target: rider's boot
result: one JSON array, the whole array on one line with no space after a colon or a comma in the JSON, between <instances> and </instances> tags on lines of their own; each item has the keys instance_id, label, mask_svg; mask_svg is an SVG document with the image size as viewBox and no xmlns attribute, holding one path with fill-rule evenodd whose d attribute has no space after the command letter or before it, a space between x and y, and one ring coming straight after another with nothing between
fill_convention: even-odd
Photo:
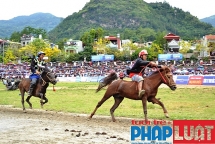
<instances>
[{"instance_id":1,"label":"rider's boot","mask_svg":"<svg viewBox=\"0 0 215 144\"><path fill-rule=\"evenodd\" d=\"M145 92L146 91L142 89L143 80L142 82L141 80L138 84L138 92L139 90L138 97L141 98L142 98L142 97Z\"/></svg>"},{"instance_id":2,"label":"rider's boot","mask_svg":"<svg viewBox=\"0 0 215 144\"><path fill-rule=\"evenodd\" d=\"M34 88L34 84L30 83L29 91L28 92L28 96L32 96L33 88Z\"/></svg>"}]
</instances>

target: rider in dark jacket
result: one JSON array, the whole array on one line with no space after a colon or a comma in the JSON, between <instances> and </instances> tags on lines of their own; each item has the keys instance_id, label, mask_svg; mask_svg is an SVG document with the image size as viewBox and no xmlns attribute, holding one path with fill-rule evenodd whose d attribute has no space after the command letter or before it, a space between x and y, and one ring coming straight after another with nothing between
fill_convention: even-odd
<instances>
[{"instance_id":1,"label":"rider in dark jacket","mask_svg":"<svg viewBox=\"0 0 215 144\"><path fill-rule=\"evenodd\" d=\"M146 66L149 67L156 67L161 68L161 66L158 66L155 62L151 61L152 62L148 61L147 60L147 56L148 54L146 50L142 50L139 54L139 56L136 60L133 66L129 71L129 77L132 78L132 81L137 81L138 83L138 89L139 93L138 96L141 97L142 97L142 96L145 92L146 91L142 89L143 80L144 80L143 78L144 70Z\"/></svg>"},{"instance_id":2,"label":"rider in dark jacket","mask_svg":"<svg viewBox=\"0 0 215 144\"><path fill-rule=\"evenodd\" d=\"M38 51L37 57L33 59L32 58L31 64L31 68L30 66L31 71L30 80L31 80L29 89L28 96L31 96L35 86L36 86L37 81L40 77L40 75L42 71L42 70L45 66L46 65L43 59L43 58L45 55L46 54L42 51L40 51L39 53Z\"/></svg>"}]
</instances>

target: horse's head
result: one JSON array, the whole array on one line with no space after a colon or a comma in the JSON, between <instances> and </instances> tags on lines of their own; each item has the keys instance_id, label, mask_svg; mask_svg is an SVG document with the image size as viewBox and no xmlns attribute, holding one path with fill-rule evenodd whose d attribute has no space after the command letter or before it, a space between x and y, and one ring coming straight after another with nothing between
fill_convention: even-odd
<instances>
[{"instance_id":1,"label":"horse's head","mask_svg":"<svg viewBox=\"0 0 215 144\"><path fill-rule=\"evenodd\" d=\"M176 88L176 83L174 82L173 75L170 68L166 66L163 66L161 69L162 73L161 71L162 75L162 79L163 83L164 83L168 86L169 86L171 90L176 90L177 86Z\"/></svg>"},{"instance_id":2,"label":"horse's head","mask_svg":"<svg viewBox=\"0 0 215 144\"><path fill-rule=\"evenodd\" d=\"M57 76L57 75L54 74L52 70L47 67L46 66L43 70L43 74L42 72L41 77L42 77L44 81L49 82L51 82L54 86L57 82L57 78L56 80Z\"/></svg>"}]
</instances>

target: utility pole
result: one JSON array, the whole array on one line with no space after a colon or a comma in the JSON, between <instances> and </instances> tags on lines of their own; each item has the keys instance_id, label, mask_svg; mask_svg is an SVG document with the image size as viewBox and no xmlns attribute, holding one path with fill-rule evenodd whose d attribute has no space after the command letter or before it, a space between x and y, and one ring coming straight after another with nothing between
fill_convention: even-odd
<instances>
[{"instance_id":1,"label":"utility pole","mask_svg":"<svg viewBox=\"0 0 215 144\"><path fill-rule=\"evenodd\" d=\"M4 39L3 41L3 66L4 64Z\"/></svg>"},{"instance_id":2,"label":"utility pole","mask_svg":"<svg viewBox=\"0 0 215 144\"><path fill-rule=\"evenodd\" d=\"M176 16L177 10L174 10L175 18L175 36L176 34Z\"/></svg>"}]
</instances>

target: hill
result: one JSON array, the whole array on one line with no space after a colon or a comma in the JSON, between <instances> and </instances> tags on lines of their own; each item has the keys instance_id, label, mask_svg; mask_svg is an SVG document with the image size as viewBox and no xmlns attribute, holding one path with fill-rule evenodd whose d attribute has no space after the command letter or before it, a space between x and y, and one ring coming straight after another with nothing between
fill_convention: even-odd
<instances>
[{"instance_id":1,"label":"hill","mask_svg":"<svg viewBox=\"0 0 215 144\"><path fill-rule=\"evenodd\" d=\"M41 28L46 30L47 32L51 30L57 26L63 19L64 18L57 17L49 13L37 13L27 16L20 16L13 18L9 20L0 20L0 30L1 28L0 34L0 38L10 37L12 33L16 31L20 31L23 30L24 27L29 26L35 28Z\"/></svg>"},{"instance_id":2,"label":"hill","mask_svg":"<svg viewBox=\"0 0 215 144\"><path fill-rule=\"evenodd\" d=\"M153 40L156 35L156 32L160 31L164 31L167 33L171 32L175 33L185 39L191 39L200 37L207 34L215 33L215 29L209 24L202 22L196 17L192 16L189 12L185 12L180 9L171 7L167 2L147 3L142 0L117 0L113 1L101 0L92 0L86 4L83 9L76 13L74 13L63 20L57 27L50 31L49 38L54 41L63 38L68 38L79 39L82 34L87 31L91 29L101 27L106 31L106 35L115 35L120 32L122 38L127 38L132 39L138 41L142 41Z\"/></svg>"},{"instance_id":3,"label":"hill","mask_svg":"<svg viewBox=\"0 0 215 144\"><path fill-rule=\"evenodd\" d=\"M215 26L215 15L212 15L212 16L201 19L200 20L200 21L211 24L214 28Z\"/></svg>"}]
</instances>

